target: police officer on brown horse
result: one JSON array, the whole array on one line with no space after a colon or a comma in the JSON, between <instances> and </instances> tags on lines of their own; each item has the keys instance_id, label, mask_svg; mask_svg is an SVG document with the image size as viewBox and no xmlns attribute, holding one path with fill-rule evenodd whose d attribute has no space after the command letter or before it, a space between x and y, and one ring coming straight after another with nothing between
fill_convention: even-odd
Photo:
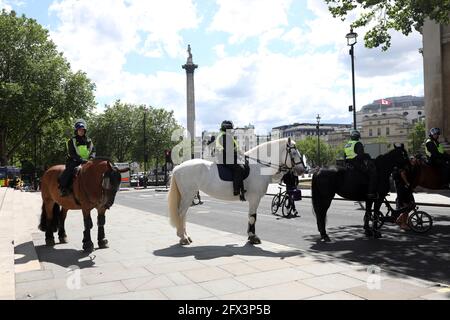
<instances>
[{"instance_id":1,"label":"police officer on brown horse","mask_svg":"<svg viewBox=\"0 0 450 320\"><path fill-rule=\"evenodd\" d=\"M67 141L67 152L66 167L64 171L61 175L59 179L61 196L67 196L71 193L70 188L72 181L73 176L75 172L75 168L81 164L86 162L90 159L95 158L95 149L93 144L90 138L86 134L87 130L87 126L84 120L80 119L81 120L77 120L74 126L74 135L71 139Z\"/></svg>"},{"instance_id":2,"label":"police officer on brown horse","mask_svg":"<svg viewBox=\"0 0 450 320\"><path fill-rule=\"evenodd\" d=\"M348 166L368 175L369 179L367 198L372 200L377 199L377 174L376 167L371 158L369 154L365 153L364 146L360 140L359 142L361 136L359 131L355 130L352 130L350 136L350 141L345 145L344 149L345 157L345 161Z\"/></svg>"},{"instance_id":3,"label":"police officer on brown horse","mask_svg":"<svg viewBox=\"0 0 450 320\"><path fill-rule=\"evenodd\" d=\"M228 168L232 171L233 179L233 193L235 196L240 195L240 201L245 201L246 200L244 195L246 191L244 190L243 183L244 166L240 163L239 158L239 147L237 142L232 135L232 131L234 128L233 121L226 120L222 122L219 135L215 139L216 144L215 147L215 153L218 164L222 164Z\"/></svg>"}]
</instances>

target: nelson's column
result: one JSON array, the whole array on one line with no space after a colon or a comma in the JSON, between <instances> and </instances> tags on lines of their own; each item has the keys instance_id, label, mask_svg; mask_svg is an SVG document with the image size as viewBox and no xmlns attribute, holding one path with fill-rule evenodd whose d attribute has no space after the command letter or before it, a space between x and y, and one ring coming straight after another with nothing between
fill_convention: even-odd
<instances>
[{"instance_id":1,"label":"nelson's column","mask_svg":"<svg viewBox=\"0 0 450 320\"><path fill-rule=\"evenodd\" d=\"M187 129L189 133L191 141L191 158L194 158L194 154L195 128L195 103L194 80L194 72L198 65L194 64L192 57L191 48L188 44L188 56L186 64L181 67L186 70L187 82Z\"/></svg>"}]
</instances>

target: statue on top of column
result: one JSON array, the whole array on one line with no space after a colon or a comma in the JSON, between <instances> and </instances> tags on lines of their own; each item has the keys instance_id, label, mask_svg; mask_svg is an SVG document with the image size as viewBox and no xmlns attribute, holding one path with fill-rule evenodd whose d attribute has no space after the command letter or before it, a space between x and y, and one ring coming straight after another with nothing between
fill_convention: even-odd
<instances>
[{"instance_id":1,"label":"statue on top of column","mask_svg":"<svg viewBox=\"0 0 450 320\"><path fill-rule=\"evenodd\" d=\"M193 63L193 60L191 50L190 44L188 44L188 49L187 51L189 55L187 61L187 63Z\"/></svg>"}]
</instances>

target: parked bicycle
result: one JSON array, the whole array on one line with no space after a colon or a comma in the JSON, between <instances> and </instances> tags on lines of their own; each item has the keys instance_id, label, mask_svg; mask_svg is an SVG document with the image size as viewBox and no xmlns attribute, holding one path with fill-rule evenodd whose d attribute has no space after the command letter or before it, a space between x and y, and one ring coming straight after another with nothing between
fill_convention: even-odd
<instances>
[{"instance_id":1,"label":"parked bicycle","mask_svg":"<svg viewBox=\"0 0 450 320\"><path fill-rule=\"evenodd\" d=\"M278 211L281 206L282 210L282 214L284 217L288 217L292 215L294 216L298 216L298 212L295 208L294 201L299 200L302 198L300 197L299 199L298 195L293 195L295 196L289 195L286 191L282 191L282 187L278 187L279 189L279 193L275 195L272 201L271 208L271 212L275 215Z\"/></svg>"},{"instance_id":2,"label":"parked bicycle","mask_svg":"<svg viewBox=\"0 0 450 320\"><path fill-rule=\"evenodd\" d=\"M385 222L396 223L397 219L401 214L405 213L409 214L407 221L408 227L415 232L420 233L426 233L432 228L433 222L432 216L423 211L418 210L418 206L414 205L398 209L394 209L385 197L384 202L387 208L386 214L378 213L376 217L378 220L377 228L379 229L383 226ZM374 217L373 212L370 218L372 220Z\"/></svg>"}]
</instances>

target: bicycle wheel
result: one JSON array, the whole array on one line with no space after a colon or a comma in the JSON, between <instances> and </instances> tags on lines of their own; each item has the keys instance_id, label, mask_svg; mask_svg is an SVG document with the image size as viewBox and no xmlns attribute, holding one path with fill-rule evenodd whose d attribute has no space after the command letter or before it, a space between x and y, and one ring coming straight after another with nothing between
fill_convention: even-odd
<instances>
[{"instance_id":1,"label":"bicycle wheel","mask_svg":"<svg viewBox=\"0 0 450 320\"><path fill-rule=\"evenodd\" d=\"M200 203L200 199L199 199L198 195L195 195L193 200L193 204L196 205L198 205Z\"/></svg>"},{"instance_id":2,"label":"bicycle wheel","mask_svg":"<svg viewBox=\"0 0 450 320\"><path fill-rule=\"evenodd\" d=\"M271 213L275 215L277 212L279 208L280 204L280 194L276 194L278 195L275 195L272 201L271 208Z\"/></svg>"},{"instance_id":3,"label":"bicycle wheel","mask_svg":"<svg viewBox=\"0 0 450 320\"><path fill-rule=\"evenodd\" d=\"M374 217L376 217L377 221L377 226L376 230L379 230L384 225L385 217L383 213L381 211L377 213L374 213L373 210L372 210L369 217L369 222L372 223L374 222Z\"/></svg>"},{"instance_id":4,"label":"bicycle wheel","mask_svg":"<svg viewBox=\"0 0 450 320\"><path fill-rule=\"evenodd\" d=\"M290 197L286 195L283 200L282 205L282 213L284 217L287 217L291 215L293 209L292 208L291 201Z\"/></svg>"},{"instance_id":5,"label":"bicycle wheel","mask_svg":"<svg viewBox=\"0 0 450 320\"><path fill-rule=\"evenodd\" d=\"M408 221L408 225L411 229L412 230L418 233L423 233L427 232L431 229L433 222L431 215L425 212L421 211L415 211L409 216Z\"/></svg>"}]
</instances>

